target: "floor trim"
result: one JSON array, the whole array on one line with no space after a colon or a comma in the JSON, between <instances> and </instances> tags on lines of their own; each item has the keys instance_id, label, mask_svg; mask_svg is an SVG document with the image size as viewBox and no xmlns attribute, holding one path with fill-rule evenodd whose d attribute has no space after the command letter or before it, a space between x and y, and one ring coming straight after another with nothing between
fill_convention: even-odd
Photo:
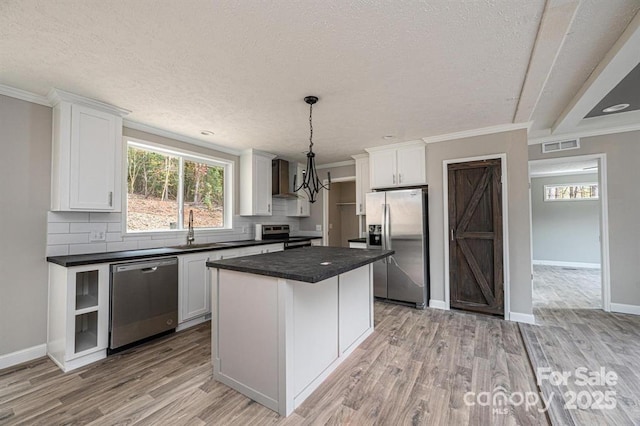
<instances>
[{"instance_id":1,"label":"floor trim","mask_svg":"<svg viewBox=\"0 0 640 426\"><path fill-rule=\"evenodd\" d=\"M611 312L613 312L636 315L640 315L640 306L636 305L623 304L617 303L613 303L613 302L610 304Z\"/></svg>"},{"instance_id":2,"label":"floor trim","mask_svg":"<svg viewBox=\"0 0 640 426\"><path fill-rule=\"evenodd\" d=\"M0 370L6 368L42 357L46 356L47 344L42 344L10 353L0 356Z\"/></svg>"},{"instance_id":3,"label":"floor trim","mask_svg":"<svg viewBox=\"0 0 640 426\"><path fill-rule=\"evenodd\" d=\"M555 266L564 267L588 268L593 269L600 269L602 264L597 263L575 262L556 261L550 260L533 260L531 264L535 265Z\"/></svg>"},{"instance_id":4,"label":"floor trim","mask_svg":"<svg viewBox=\"0 0 640 426\"><path fill-rule=\"evenodd\" d=\"M527 314L515 312L510 312L509 315L509 320L511 321L535 325L535 318L533 314Z\"/></svg>"},{"instance_id":5,"label":"floor trim","mask_svg":"<svg viewBox=\"0 0 640 426\"><path fill-rule=\"evenodd\" d=\"M429 302L429 307L432 308L444 310L448 310L448 308L446 302L441 300L430 299Z\"/></svg>"}]
</instances>

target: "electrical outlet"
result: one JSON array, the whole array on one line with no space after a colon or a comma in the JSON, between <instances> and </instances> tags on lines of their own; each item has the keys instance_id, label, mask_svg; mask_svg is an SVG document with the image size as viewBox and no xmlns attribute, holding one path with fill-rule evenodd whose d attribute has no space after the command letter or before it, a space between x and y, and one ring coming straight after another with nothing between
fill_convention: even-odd
<instances>
[{"instance_id":1,"label":"electrical outlet","mask_svg":"<svg viewBox=\"0 0 640 426\"><path fill-rule=\"evenodd\" d=\"M329 230L333 229L333 224L329 223Z\"/></svg>"},{"instance_id":2,"label":"electrical outlet","mask_svg":"<svg viewBox=\"0 0 640 426\"><path fill-rule=\"evenodd\" d=\"M243 226L242 228L242 232L243 234L247 234L249 231L249 230L248 226Z\"/></svg>"},{"instance_id":3,"label":"electrical outlet","mask_svg":"<svg viewBox=\"0 0 640 426\"><path fill-rule=\"evenodd\" d=\"M322 231L322 225L318 224L316 224L316 231Z\"/></svg>"},{"instance_id":4,"label":"electrical outlet","mask_svg":"<svg viewBox=\"0 0 640 426\"><path fill-rule=\"evenodd\" d=\"M97 242L104 241L106 240L106 236L105 231L101 230L92 230L90 234L90 241L93 242Z\"/></svg>"}]
</instances>

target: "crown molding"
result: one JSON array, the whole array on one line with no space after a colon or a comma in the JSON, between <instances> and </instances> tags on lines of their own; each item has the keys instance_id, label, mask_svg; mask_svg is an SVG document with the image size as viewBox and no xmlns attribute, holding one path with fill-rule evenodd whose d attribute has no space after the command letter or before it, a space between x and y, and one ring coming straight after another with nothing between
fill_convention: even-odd
<instances>
[{"instance_id":1,"label":"crown molding","mask_svg":"<svg viewBox=\"0 0 640 426\"><path fill-rule=\"evenodd\" d=\"M120 108L113 105L78 95L58 89L52 88L47 95L51 106L55 106L64 101L85 106L103 111L123 117L131 113L131 111L126 109Z\"/></svg>"},{"instance_id":2,"label":"crown molding","mask_svg":"<svg viewBox=\"0 0 640 426\"><path fill-rule=\"evenodd\" d=\"M37 104L49 107L51 107L51 104L47 97L43 96L30 92L24 90L1 84L0 85L0 95L4 95L10 97Z\"/></svg>"},{"instance_id":3,"label":"crown molding","mask_svg":"<svg viewBox=\"0 0 640 426\"><path fill-rule=\"evenodd\" d=\"M176 140L198 146L237 156L241 155L241 151L206 141L172 132L167 130L160 129L149 125L125 119L123 121L123 126L131 129L146 132L154 135Z\"/></svg>"},{"instance_id":4,"label":"crown molding","mask_svg":"<svg viewBox=\"0 0 640 426\"><path fill-rule=\"evenodd\" d=\"M350 156L355 160L366 158L370 157L369 156L368 154L357 154Z\"/></svg>"},{"instance_id":5,"label":"crown molding","mask_svg":"<svg viewBox=\"0 0 640 426\"><path fill-rule=\"evenodd\" d=\"M414 140L385 145L376 146L367 148L365 148L365 152L369 153L377 151L390 149L394 148L398 148L410 146L415 146L424 145L425 142L421 139L417 139L419 140Z\"/></svg>"},{"instance_id":6,"label":"crown molding","mask_svg":"<svg viewBox=\"0 0 640 426\"><path fill-rule=\"evenodd\" d=\"M278 156L277 155L263 151L252 148L241 150L241 154L246 155L257 155L265 157L272 160L276 158Z\"/></svg>"},{"instance_id":7,"label":"crown molding","mask_svg":"<svg viewBox=\"0 0 640 426\"><path fill-rule=\"evenodd\" d=\"M330 168L348 166L355 165L355 160L347 160L345 161L329 163L321 165L316 166L316 169L326 169Z\"/></svg>"},{"instance_id":8,"label":"crown molding","mask_svg":"<svg viewBox=\"0 0 640 426\"><path fill-rule=\"evenodd\" d=\"M568 133L548 135L530 138L528 141L528 145L535 145L548 142L552 142L598 136L636 131L640 131L640 123L634 123L636 124L631 124L608 128L592 129Z\"/></svg>"},{"instance_id":9,"label":"crown molding","mask_svg":"<svg viewBox=\"0 0 640 426\"><path fill-rule=\"evenodd\" d=\"M427 144L472 137L499 133L525 129L528 131L532 123L533 122L524 122L522 123L511 123L463 131L433 136L426 137L422 139Z\"/></svg>"}]
</instances>

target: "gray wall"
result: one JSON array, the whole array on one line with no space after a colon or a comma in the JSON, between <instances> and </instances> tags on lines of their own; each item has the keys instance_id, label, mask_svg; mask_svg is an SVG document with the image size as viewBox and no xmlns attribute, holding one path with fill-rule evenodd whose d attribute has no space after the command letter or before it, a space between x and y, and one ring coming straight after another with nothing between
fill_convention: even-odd
<instances>
[{"instance_id":1,"label":"gray wall","mask_svg":"<svg viewBox=\"0 0 640 426\"><path fill-rule=\"evenodd\" d=\"M0 355L6 354L45 343L46 339L48 270L45 258L47 212L50 202L50 176L52 113L51 108L0 95L0 142L2 146L0 192L2 198L0 220L4 225L2 241L0 245Z\"/></svg>"},{"instance_id":2,"label":"gray wall","mask_svg":"<svg viewBox=\"0 0 640 426\"><path fill-rule=\"evenodd\" d=\"M300 231L316 231L316 225L322 225L323 221L323 199L325 191L321 191L318 195L316 202L311 205L310 217L300 219ZM351 165L347 166L344 166L318 170L319 175L322 180L326 179L327 172L330 172L332 179L347 177L355 177L355 165Z\"/></svg>"},{"instance_id":3,"label":"gray wall","mask_svg":"<svg viewBox=\"0 0 640 426\"><path fill-rule=\"evenodd\" d=\"M533 259L539 261L556 261L600 264L600 243L599 239L600 215L600 200L561 201L547 202L543 201L544 185L556 184L598 182L597 172L588 174L531 178L532 227Z\"/></svg>"},{"instance_id":4,"label":"gray wall","mask_svg":"<svg viewBox=\"0 0 640 426\"><path fill-rule=\"evenodd\" d=\"M640 159L640 131L581 138L581 148L552 154L542 154L540 145L529 146L529 160L604 153L606 158L608 201L609 240L611 295L611 302L616 303L640 306L640 223L637 218L640 207L640 168L638 163Z\"/></svg>"},{"instance_id":5,"label":"gray wall","mask_svg":"<svg viewBox=\"0 0 640 426\"><path fill-rule=\"evenodd\" d=\"M444 260L444 226L443 193L443 161L449 159L465 158L484 155L506 153L507 165L508 206L502 210L508 214L509 271L511 312L532 314L530 227L530 218L528 180L528 155L526 130L514 131L447 141L427 145L427 176L429 187L429 207L431 286L431 299L445 301L444 281L445 277Z\"/></svg>"}]
</instances>

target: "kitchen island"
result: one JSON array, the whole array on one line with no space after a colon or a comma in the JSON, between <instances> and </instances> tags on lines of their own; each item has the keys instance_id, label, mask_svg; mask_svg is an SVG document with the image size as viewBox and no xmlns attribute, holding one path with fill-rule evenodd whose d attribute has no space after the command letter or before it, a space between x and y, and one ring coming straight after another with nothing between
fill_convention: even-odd
<instances>
[{"instance_id":1,"label":"kitchen island","mask_svg":"<svg viewBox=\"0 0 640 426\"><path fill-rule=\"evenodd\" d=\"M325 247L307 247L297 249L248 257L206 262L211 271L212 295L212 358L214 378L284 416L288 415L305 400L352 351L373 332L373 272L372 263L390 256L394 251L352 249Z\"/></svg>"}]
</instances>

